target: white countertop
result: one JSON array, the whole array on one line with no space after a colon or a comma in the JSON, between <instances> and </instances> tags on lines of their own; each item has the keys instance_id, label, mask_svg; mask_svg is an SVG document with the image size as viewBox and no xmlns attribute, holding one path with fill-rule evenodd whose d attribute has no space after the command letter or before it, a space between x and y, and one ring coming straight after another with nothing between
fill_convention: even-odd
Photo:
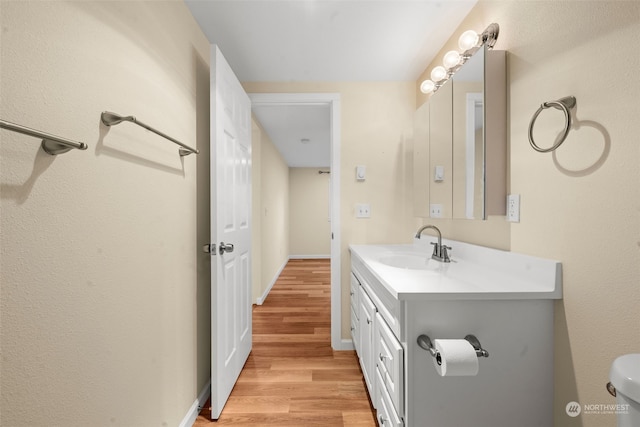
<instances>
[{"instance_id":1,"label":"white countertop","mask_svg":"<svg viewBox=\"0 0 640 427\"><path fill-rule=\"evenodd\" d=\"M561 262L444 239L442 243L452 247L450 263L444 263L431 259L432 247L428 244L434 240L424 234L421 240L415 239L415 244L395 245L350 245L351 256L362 263L375 278L398 300L422 299L457 300L492 300L537 299L562 299L562 267ZM423 269L417 269L393 267L380 261L386 258L396 258L404 256L415 259L419 256L424 256Z\"/></svg>"}]
</instances>

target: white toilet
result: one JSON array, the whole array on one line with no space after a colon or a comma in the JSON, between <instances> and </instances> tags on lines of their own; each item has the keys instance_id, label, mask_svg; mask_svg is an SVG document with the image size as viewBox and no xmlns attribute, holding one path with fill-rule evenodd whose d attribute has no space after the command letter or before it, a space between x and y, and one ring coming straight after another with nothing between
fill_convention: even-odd
<instances>
[{"instance_id":1,"label":"white toilet","mask_svg":"<svg viewBox=\"0 0 640 427\"><path fill-rule=\"evenodd\" d=\"M616 397L617 427L636 427L640 426L640 354L626 354L615 359L611 367L609 378L611 382L607 384L607 388L612 395Z\"/></svg>"}]
</instances>

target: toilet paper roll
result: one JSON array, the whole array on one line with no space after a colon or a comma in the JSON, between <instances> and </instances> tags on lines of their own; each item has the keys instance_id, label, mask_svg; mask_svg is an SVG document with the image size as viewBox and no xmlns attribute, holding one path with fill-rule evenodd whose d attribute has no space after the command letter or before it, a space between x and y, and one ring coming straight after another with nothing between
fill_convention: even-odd
<instances>
[{"instance_id":1,"label":"toilet paper roll","mask_svg":"<svg viewBox=\"0 0 640 427\"><path fill-rule=\"evenodd\" d=\"M472 345L466 339L434 339L434 345L440 357L434 357L434 364L437 371L440 376L473 376L477 375L479 367L478 358Z\"/></svg>"}]
</instances>

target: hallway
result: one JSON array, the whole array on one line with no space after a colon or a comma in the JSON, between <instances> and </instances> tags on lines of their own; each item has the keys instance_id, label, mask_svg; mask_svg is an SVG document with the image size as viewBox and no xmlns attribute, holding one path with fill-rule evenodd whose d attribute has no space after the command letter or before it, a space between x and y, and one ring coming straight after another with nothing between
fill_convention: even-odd
<instances>
[{"instance_id":1,"label":"hallway","mask_svg":"<svg viewBox=\"0 0 640 427\"><path fill-rule=\"evenodd\" d=\"M369 401L355 351L333 352L330 342L330 263L328 259L289 260L263 305L253 308L253 348L246 364L216 425L253 426L375 426L375 416ZM211 425L208 401L193 426L202 427Z\"/></svg>"}]
</instances>

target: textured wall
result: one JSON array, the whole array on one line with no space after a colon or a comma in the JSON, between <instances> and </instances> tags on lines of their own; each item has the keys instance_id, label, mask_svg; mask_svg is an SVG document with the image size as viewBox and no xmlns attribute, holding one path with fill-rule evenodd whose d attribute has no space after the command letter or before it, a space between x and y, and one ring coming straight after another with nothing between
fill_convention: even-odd
<instances>
[{"instance_id":1,"label":"textured wall","mask_svg":"<svg viewBox=\"0 0 640 427\"><path fill-rule=\"evenodd\" d=\"M88 143L89 149L50 157L39 149L39 140L4 130L0 131L1 270L0 274L1 364L1 424L9 426L108 426L178 425L209 377L208 342L202 339L207 327L197 322L208 317L206 305L195 302L203 293L197 282L198 254L196 155L180 158L174 144L128 122L109 129L100 124L100 113L105 110L131 115L190 145L204 145L209 122L195 111L208 103L208 43L182 2L79 2L1 1L0 20L2 29L0 114L3 119Z\"/></svg>"},{"instance_id":2,"label":"textured wall","mask_svg":"<svg viewBox=\"0 0 640 427\"><path fill-rule=\"evenodd\" d=\"M253 221L259 227L260 237L254 248L253 256L260 261L260 272L257 283L254 279L254 297L260 298L277 277L282 266L288 259L290 253L289 244L289 169L283 158L262 127L254 119L253 146L259 146L259 157L254 151L253 158L254 166L253 175L258 184L254 188L254 203L259 203L259 208L254 207L254 213ZM255 169L256 162L260 163L259 168ZM254 228L254 239L258 230Z\"/></svg>"},{"instance_id":3,"label":"textured wall","mask_svg":"<svg viewBox=\"0 0 640 427\"><path fill-rule=\"evenodd\" d=\"M289 168L289 183L290 205L289 209L290 225L290 255L296 256L315 255L330 255L331 229L329 219L329 190L330 176L317 174L319 170L329 170L329 168Z\"/></svg>"},{"instance_id":4,"label":"textured wall","mask_svg":"<svg viewBox=\"0 0 640 427\"><path fill-rule=\"evenodd\" d=\"M493 220L513 251L560 260L563 264L564 298L555 305L555 367L555 398L555 424L559 426L616 426L615 414L584 413L572 419L565 414L566 403L576 401L583 405L615 403L605 389L611 362L618 356L640 349L640 286L640 145L639 106L640 81L636 75L640 65L637 47L640 43L640 3L632 1L543 2L480 1L418 82L422 81L433 66L440 62L445 52L455 47L458 36L466 29L481 31L491 22L499 22L501 29L496 49L508 50L510 169L510 193L521 194L521 223L509 225L499 218ZM540 103L573 94L577 99L574 125L565 143L554 154L539 154L528 145L527 132L530 119ZM535 128L541 146L549 146L562 127L562 114L552 109L541 115ZM496 245L495 234L483 233L486 223L455 221L448 224L450 232L462 240L468 230L479 244ZM418 104L425 98L419 93Z\"/></svg>"}]
</instances>

